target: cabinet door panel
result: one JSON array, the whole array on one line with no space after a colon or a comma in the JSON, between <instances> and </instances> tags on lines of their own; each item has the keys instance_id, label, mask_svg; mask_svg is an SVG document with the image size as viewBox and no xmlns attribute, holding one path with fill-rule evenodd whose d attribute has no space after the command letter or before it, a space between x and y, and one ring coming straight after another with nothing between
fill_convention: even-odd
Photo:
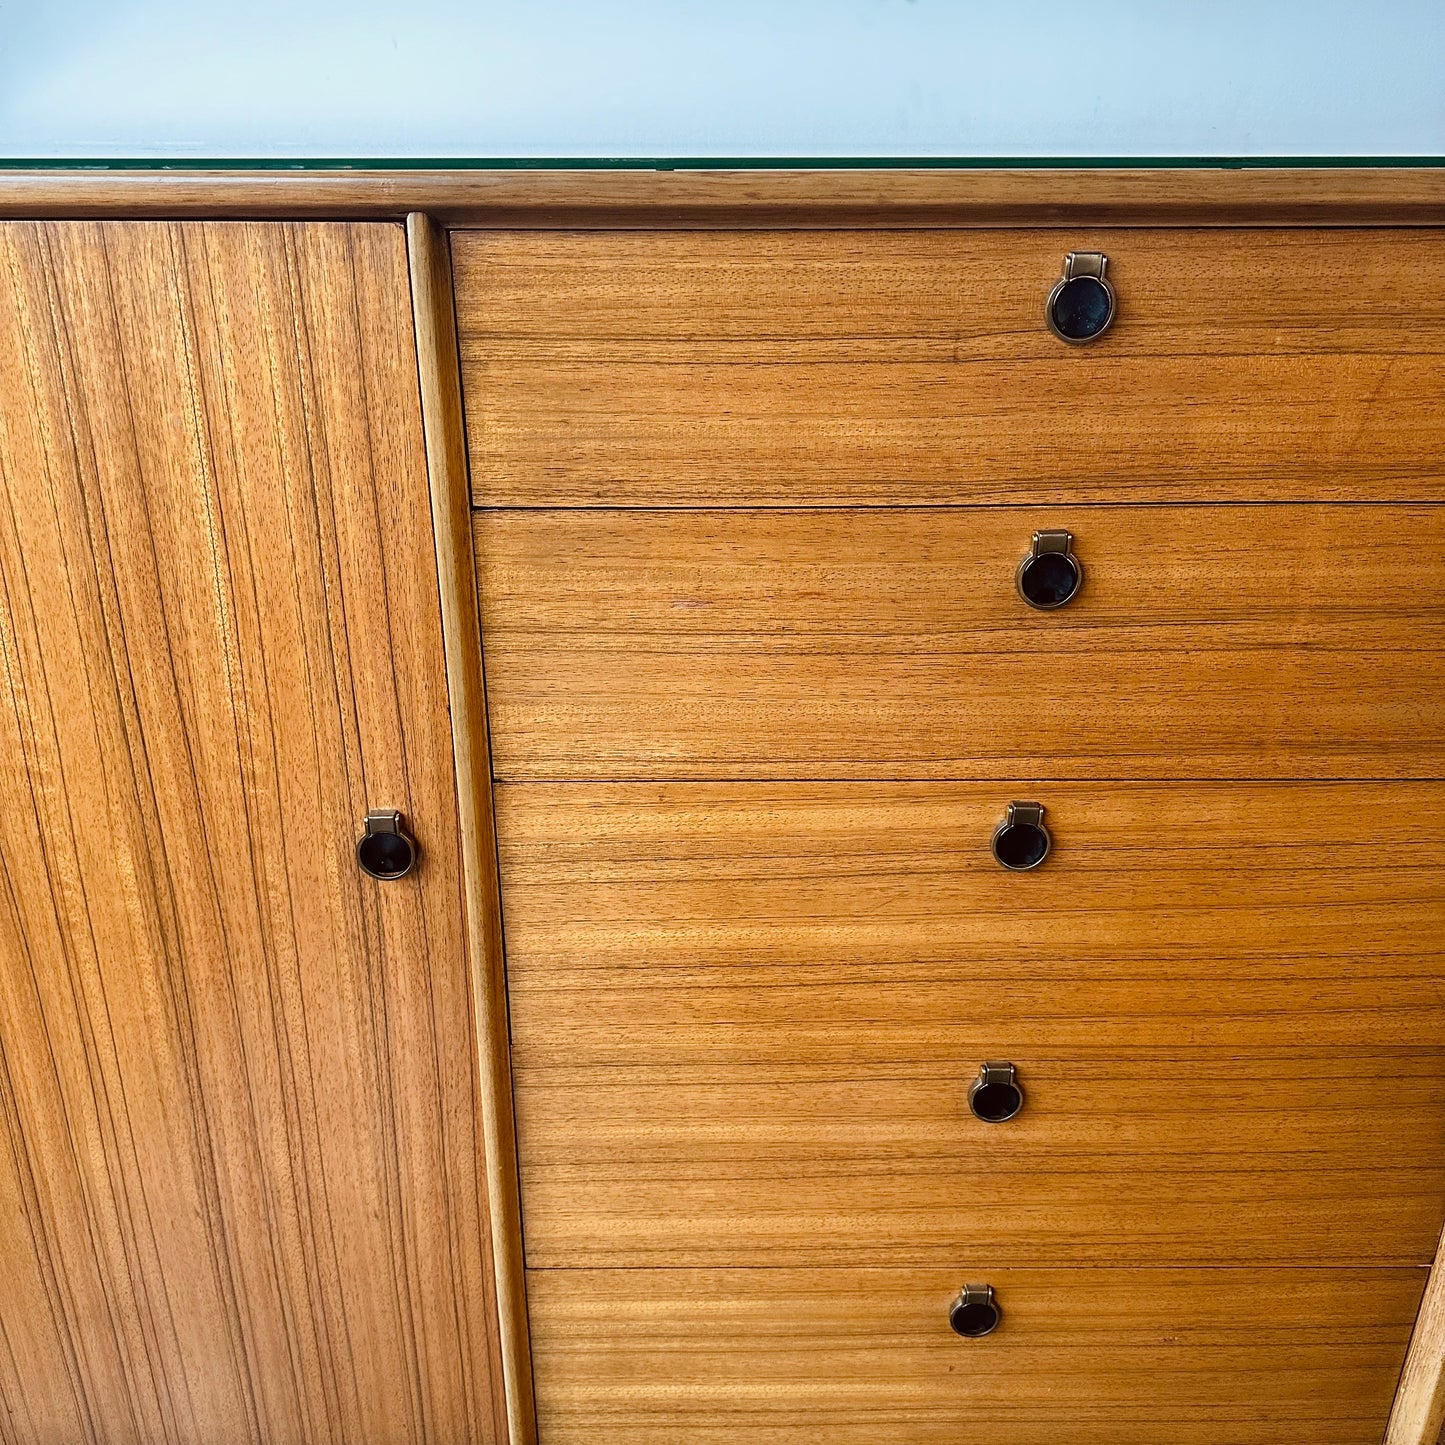
<instances>
[{"instance_id":1,"label":"cabinet door panel","mask_svg":"<svg viewBox=\"0 0 1445 1445\"><path fill-rule=\"evenodd\" d=\"M446 691L403 232L391 224L12 224L0 228L0 1147L1 1396L14 1441L276 1442L493 1440L502 1436ZM425 861L411 879L376 884L356 869L351 850L367 807L398 807L413 821Z\"/></svg>"}]
</instances>

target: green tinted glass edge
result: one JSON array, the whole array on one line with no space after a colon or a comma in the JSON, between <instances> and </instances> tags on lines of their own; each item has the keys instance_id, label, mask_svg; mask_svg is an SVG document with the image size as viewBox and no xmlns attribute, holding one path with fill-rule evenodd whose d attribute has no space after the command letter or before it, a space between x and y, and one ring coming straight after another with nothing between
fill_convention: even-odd
<instances>
[{"instance_id":1,"label":"green tinted glass edge","mask_svg":"<svg viewBox=\"0 0 1445 1445\"><path fill-rule=\"evenodd\" d=\"M413 158L393 157L347 158L190 158L186 159L0 158L0 169L132 171L446 170L626 170L649 171L692 170L893 169L1086 169L1141 168L1176 169L1387 168L1445 167L1445 156L1096 157L898 157L867 157L483 158L471 157Z\"/></svg>"}]
</instances>

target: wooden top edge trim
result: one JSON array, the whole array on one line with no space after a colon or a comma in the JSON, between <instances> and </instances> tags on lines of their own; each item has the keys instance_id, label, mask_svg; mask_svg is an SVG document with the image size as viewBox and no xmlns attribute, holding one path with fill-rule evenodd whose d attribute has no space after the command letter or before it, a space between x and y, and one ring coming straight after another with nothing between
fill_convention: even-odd
<instances>
[{"instance_id":1,"label":"wooden top edge trim","mask_svg":"<svg viewBox=\"0 0 1445 1445\"><path fill-rule=\"evenodd\" d=\"M0 217L16 219L245 219L396 219L422 210L450 227L595 228L866 226L905 227L1075 224L1208 225L1428 225L1445 223L1445 167L1291 168L1275 169L1097 169L666 171L466 170L317 172L0 170Z\"/></svg>"}]
</instances>

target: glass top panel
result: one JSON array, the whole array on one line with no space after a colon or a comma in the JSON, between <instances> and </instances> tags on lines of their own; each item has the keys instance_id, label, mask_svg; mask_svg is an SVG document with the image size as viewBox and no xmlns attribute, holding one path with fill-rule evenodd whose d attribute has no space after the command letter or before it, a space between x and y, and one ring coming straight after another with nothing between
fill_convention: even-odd
<instances>
[{"instance_id":1,"label":"glass top panel","mask_svg":"<svg viewBox=\"0 0 1445 1445\"><path fill-rule=\"evenodd\" d=\"M1366 6L1355 0L1018 0L1012 5L961 0L249 0L243 5L170 0L49 0L6 6L0 57L0 164L616 166L1262 164L1419 163L1445 157L1445 4L1421 0Z\"/></svg>"}]
</instances>

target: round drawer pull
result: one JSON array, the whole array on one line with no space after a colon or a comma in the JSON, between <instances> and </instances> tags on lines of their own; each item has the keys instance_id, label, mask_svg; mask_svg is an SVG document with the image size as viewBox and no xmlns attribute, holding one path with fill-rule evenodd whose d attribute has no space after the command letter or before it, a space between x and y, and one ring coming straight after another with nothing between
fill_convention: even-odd
<instances>
[{"instance_id":1,"label":"round drawer pull","mask_svg":"<svg viewBox=\"0 0 1445 1445\"><path fill-rule=\"evenodd\" d=\"M1030 607L1040 610L1050 610L1067 604L1078 594L1083 580L1083 565L1073 553L1073 534L1064 530L1034 532L1031 550L1020 563L1016 575L1016 584L1019 595Z\"/></svg>"},{"instance_id":2,"label":"round drawer pull","mask_svg":"<svg viewBox=\"0 0 1445 1445\"><path fill-rule=\"evenodd\" d=\"M1051 837L1043 822L1044 806L1035 802L1011 802L1005 820L992 835L992 850L995 860L1003 867L1012 871L1027 871L1037 867L1045 860L1051 848Z\"/></svg>"},{"instance_id":3,"label":"round drawer pull","mask_svg":"<svg viewBox=\"0 0 1445 1445\"><path fill-rule=\"evenodd\" d=\"M950 1308L949 1323L954 1332L965 1338L979 1338L991 1334L1001 1322L1002 1313L995 1299L995 1294L992 1286L968 1284L964 1286Z\"/></svg>"},{"instance_id":4,"label":"round drawer pull","mask_svg":"<svg viewBox=\"0 0 1445 1445\"><path fill-rule=\"evenodd\" d=\"M1071 252L1066 255L1062 275L1050 292L1046 304L1046 317L1049 327L1057 337L1069 343L1080 344L1095 340L1106 332L1114 321L1117 307L1114 289L1106 278L1107 257L1099 252Z\"/></svg>"},{"instance_id":5,"label":"round drawer pull","mask_svg":"<svg viewBox=\"0 0 1445 1445\"><path fill-rule=\"evenodd\" d=\"M414 868L419 851L414 839L404 829L401 813L394 810L375 810L367 812L364 822L364 833L356 847L357 862L363 871L375 879L386 881L403 877Z\"/></svg>"},{"instance_id":6,"label":"round drawer pull","mask_svg":"<svg viewBox=\"0 0 1445 1445\"><path fill-rule=\"evenodd\" d=\"M1021 1110L1024 1103L1024 1093L1018 1081L1016 1067L1008 1061L990 1061L982 1064L977 1078L969 1089L968 1101L972 1114L985 1123L1001 1123L1013 1119Z\"/></svg>"}]
</instances>

